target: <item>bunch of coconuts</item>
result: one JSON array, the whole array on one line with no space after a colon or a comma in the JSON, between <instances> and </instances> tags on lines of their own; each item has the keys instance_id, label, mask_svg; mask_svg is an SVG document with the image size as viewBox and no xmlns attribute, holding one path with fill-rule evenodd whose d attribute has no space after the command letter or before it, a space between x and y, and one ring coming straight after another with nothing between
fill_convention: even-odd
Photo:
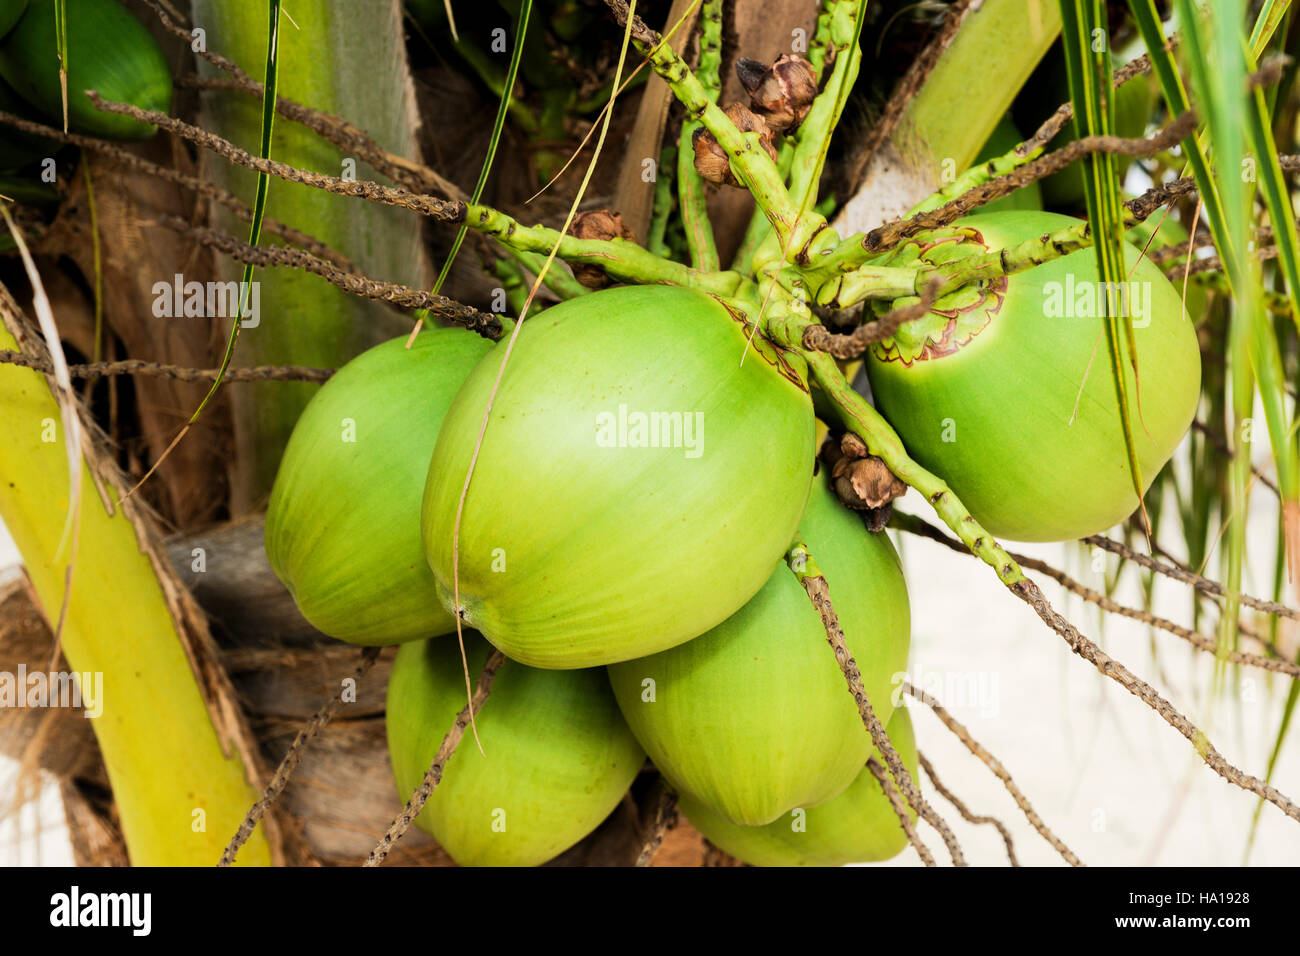
<instances>
[{"instance_id":1,"label":"bunch of coconuts","mask_svg":"<svg viewBox=\"0 0 1300 956\"><path fill-rule=\"evenodd\" d=\"M734 304L690 288L624 285L569 299L526 321L511 352L460 329L437 329L375 347L341 368L309 404L289 441L272 494L266 525L266 553L307 619L325 634L360 645L400 644L389 688L386 723L398 794L404 801L419 783L466 698L465 665L475 675L496 647L507 657L476 720L481 747L459 746L417 821L461 865L538 865L590 834L615 807L648 757L674 791L685 816L718 847L755 865L829 865L889 859L907 844L896 813L865 765L874 752L811 602L784 558L793 540L803 540L824 574L867 694L909 771L918 759L908 716L893 694L909 653L909 597L897 555L881 528L902 485L851 434L827 445L818 466L814 394L803 357L768 340ZM1097 274L1093 252L1085 249L1018 274L963 286L871 348L865 362L876 404L918 462L941 476L990 533L1021 541L1066 540L1106 529L1137 508L1113 380L1104 362L1088 373L1103 321L1074 299L1047 304ZM1144 480L1152 480L1190 425L1199 393L1199 349L1175 288L1129 245L1130 278L1150 294L1135 345L1142 374L1135 440ZM1072 223L1067 217L1031 210L979 214L901 244L884 262L935 263L1012 246ZM798 125L817 90L811 67L786 56L769 69L742 61L751 104L726 109L739 128L769 134ZM730 165L710 133L695 137L696 166L710 182L729 183ZM628 237L617 215L601 212L578 226L584 238ZM464 663L455 637L457 615L467 628ZM597 269L579 277L594 287L608 281Z\"/></svg>"}]
</instances>

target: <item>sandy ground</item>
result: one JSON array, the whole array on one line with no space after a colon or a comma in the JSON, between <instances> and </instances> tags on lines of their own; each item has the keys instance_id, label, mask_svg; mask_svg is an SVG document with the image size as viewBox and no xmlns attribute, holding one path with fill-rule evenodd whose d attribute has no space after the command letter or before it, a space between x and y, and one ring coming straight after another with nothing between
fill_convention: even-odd
<instances>
[{"instance_id":1,"label":"sandy ground","mask_svg":"<svg viewBox=\"0 0 1300 956\"><path fill-rule=\"evenodd\" d=\"M981 563L910 535L900 543L914 607L911 681L931 690L1009 770L1049 826L1087 863L1124 866L1161 864L1235 866L1244 860L1256 798L1223 781L1200 763L1189 744L1150 709L1069 651L1063 641L1045 628L1029 608L1013 599ZM1221 692L1214 695L1214 661L1171 635L1151 633L1141 624L1111 617L1102 628L1097 611L1044 582L1046 594L1077 625L1201 726L1228 760L1250 773L1263 774L1282 712L1287 682L1253 670L1225 671ZM975 812L996 816L1011 828L1022 864L1059 865L1062 860L1027 824L999 782L932 715L912 705L919 742L945 783ZM0 865L71 863L57 789L48 785L40 800L0 822ZM1266 805L1249 859L1252 864L1300 865L1300 826ZM952 806L928 788L931 801L952 824L970 861L1001 866L1006 859L1001 840L991 827L965 824ZM1021 547L1099 589L1102 578L1080 545ZM1300 800L1300 729L1295 729L1273 777L1281 791ZM1187 590L1173 582L1160 582L1156 590L1157 612L1184 623L1190 620ZM1274 520L1271 501L1261 492L1249 530L1256 544L1270 540ZM1267 595L1271 548L1251 554L1250 593ZM0 535L0 567L12 570L18 558L6 535ZM1129 573L1117 596L1123 603L1138 604L1137 579ZM0 797L8 800L14 764L0 757ZM945 852L937 834L922 827L921 834L941 861ZM902 507L914 514L927 516L927 507L912 494ZM910 850L887 865L920 865Z\"/></svg>"}]
</instances>

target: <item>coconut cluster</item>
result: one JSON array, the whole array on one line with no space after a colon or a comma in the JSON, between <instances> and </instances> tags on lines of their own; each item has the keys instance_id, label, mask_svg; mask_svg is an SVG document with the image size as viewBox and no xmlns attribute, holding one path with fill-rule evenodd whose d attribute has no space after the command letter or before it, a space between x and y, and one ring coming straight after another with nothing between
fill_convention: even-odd
<instances>
[{"instance_id":1,"label":"coconut cluster","mask_svg":"<svg viewBox=\"0 0 1300 956\"><path fill-rule=\"evenodd\" d=\"M314 397L294 430L273 489L266 527L267 555L309 621L328 634L358 644L402 643L390 681L387 711L390 754L402 799L419 783L466 698L456 628L459 617L470 671L477 674L495 648L506 656L475 726L483 748L462 747L417 821L462 865L537 865L590 834L615 807L649 757L708 838L753 862L828 863L885 858L901 850L905 839L879 786L863 769L874 748L825 646L822 621L784 557L793 539L806 540L836 597L841 624L881 720L895 722L891 678L906 667L909 633L908 589L889 539L872 533L836 496L836 466L817 463L811 389L800 361L760 337L716 298L683 288L631 286L598 291L554 306L521 330L504 377L498 374L506 351L462 329L438 329L376 347L345 366ZM593 211L577 221L576 235L607 238L626 233L618 215ZM822 805L828 808L809 840L784 838L791 821ZM494 396L484 440L477 442L489 396Z\"/></svg>"}]
</instances>

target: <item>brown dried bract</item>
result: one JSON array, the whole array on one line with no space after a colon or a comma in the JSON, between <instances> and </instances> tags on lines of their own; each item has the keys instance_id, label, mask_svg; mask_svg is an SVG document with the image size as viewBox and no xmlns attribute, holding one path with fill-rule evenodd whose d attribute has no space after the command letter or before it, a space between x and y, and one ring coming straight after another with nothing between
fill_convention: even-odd
<instances>
[{"instance_id":1,"label":"brown dried bract","mask_svg":"<svg viewBox=\"0 0 1300 956\"><path fill-rule=\"evenodd\" d=\"M892 513L892 501L906 492L906 485L893 474L882 460L869 454L866 445L858 435L850 432L843 435L837 440L828 437L820 452L820 457L830 469L832 486L840 500L849 508L863 513L864 520L871 531L878 532L886 526Z\"/></svg>"},{"instance_id":2,"label":"brown dried bract","mask_svg":"<svg viewBox=\"0 0 1300 956\"><path fill-rule=\"evenodd\" d=\"M692 136L692 145L695 155L694 164L697 171L705 181L720 185L740 186L732 171L727 153L711 132L701 126ZM773 130L764 119L740 103L733 103L725 108L724 112L742 133L757 133L760 138L760 144L774 162L777 158Z\"/></svg>"},{"instance_id":3,"label":"brown dried bract","mask_svg":"<svg viewBox=\"0 0 1300 956\"><path fill-rule=\"evenodd\" d=\"M783 55L769 68L757 61L743 58L736 65L737 75L751 98L751 104L772 129L783 131L796 128L805 119L819 91L816 74L811 64L800 56Z\"/></svg>"},{"instance_id":4,"label":"brown dried bract","mask_svg":"<svg viewBox=\"0 0 1300 956\"><path fill-rule=\"evenodd\" d=\"M636 242L635 234L627 227L619 213L602 209L579 213L574 217L569 233L578 239L607 241L614 239L623 239ZM611 280L601 268L595 265L573 263L572 270L575 278L587 288L598 289L608 286Z\"/></svg>"}]
</instances>

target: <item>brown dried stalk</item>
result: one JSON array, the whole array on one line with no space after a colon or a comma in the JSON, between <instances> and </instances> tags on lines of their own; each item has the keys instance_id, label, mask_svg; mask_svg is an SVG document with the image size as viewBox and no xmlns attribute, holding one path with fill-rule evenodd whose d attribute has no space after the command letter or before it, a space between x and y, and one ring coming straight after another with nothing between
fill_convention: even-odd
<instances>
[{"instance_id":1,"label":"brown dried stalk","mask_svg":"<svg viewBox=\"0 0 1300 956\"><path fill-rule=\"evenodd\" d=\"M416 192L436 191L453 199L462 200L468 199L458 187L427 166L388 152L378 145L370 135L345 119L301 104L282 96L277 96L276 109L279 114L313 131L345 152L357 156L382 174ZM264 95L264 87L229 58L208 49L195 50L198 56L229 75L228 79L185 76L178 79L176 84L197 89L222 89L239 91L261 99ZM192 48L192 36L183 27L176 24L156 0L142 0L154 11L163 27Z\"/></svg>"},{"instance_id":2,"label":"brown dried stalk","mask_svg":"<svg viewBox=\"0 0 1300 956\"><path fill-rule=\"evenodd\" d=\"M1287 816L1300 823L1300 807L1274 787L1228 762L1216 749L1205 734L1154 689L1100 649L1054 609L1033 581L1026 579L1012 586L1010 590L1032 607L1042 620L1063 639L1074 653L1093 664L1103 675L1115 681L1154 710L1172 727L1192 743L1197 753L1207 765L1226 780L1277 806Z\"/></svg>"},{"instance_id":3,"label":"brown dried stalk","mask_svg":"<svg viewBox=\"0 0 1300 956\"><path fill-rule=\"evenodd\" d=\"M828 352L838 359L851 360L862 356L872 344L893 336L902 324L924 317L933 306L940 283L937 279L928 283L919 301L909 305L897 307L875 320L865 322L849 334L834 334L823 325L811 325L805 328L802 339L802 346L806 349Z\"/></svg>"},{"instance_id":4,"label":"brown dried stalk","mask_svg":"<svg viewBox=\"0 0 1300 956\"><path fill-rule=\"evenodd\" d=\"M916 850L925 866L932 867L937 865L933 855L916 832L908 806L891 780L885 767L873 756L867 761L866 768L877 781L896 815L909 842Z\"/></svg>"},{"instance_id":5,"label":"brown dried stalk","mask_svg":"<svg viewBox=\"0 0 1300 956\"><path fill-rule=\"evenodd\" d=\"M1002 782L1031 825L1044 837L1070 865L1078 867L1084 865L1079 859L1046 825L1004 767L993 755L973 738L965 727L959 722L932 696L918 689L908 682L903 682L902 690L927 705L954 735L958 737L971 753L984 763Z\"/></svg>"},{"instance_id":6,"label":"brown dried stalk","mask_svg":"<svg viewBox=\"0 0 1300 956\"><path fill-rule=\"evenodd\" d=\"M1224 586L1217 582L1172 564L1166 564L1130 548L1126 545L1100 535L1093 535L1081 540L1085 543L1119 555L1157 573L1189 585L1200 591L1220 597L1227 597L1228 593ZM1280 603L1262 600L1243 593L1237 596L1242 604L1272 615L1300 620L1300 612Z\"/></svg>"},{"instance_id":7,"label":"brown dried stalk","mask_svg":"<svg viewBox=\"0 0 1300 956\"><path fill-rule=\"evenodd\" d=\"M991 816L974 814L965 804L940 781L931 763L923 753L917 753L920 765L937 791L954 806L966 821L978 825L991 825L998 831L1005 845L1010 864L1013 868L1020 866L1015 853L1013 839L1007 827L999 820Z\"/></svg>"},{"instance_id":8,"label":"brown dried stalk","mask_svg":"<svg viewBox=\"0 0 1300 956\"><path fill-rule=\"evenodd\" d=\"M1194 113L1189 110L1164 129L1148 138L1126 138L1102 135L1083 137L1060 149L1044 155L1004 175L980 184L941 206L905 219L886 224L869 231L862 240L863 249L873 252L884 251L921 232L950 224L979 206L1009 195L1025 185L1061 171L1083 156L1095 153L1107 153L1132 156L1149 156L1178 144L1195 130L1197 121Z\"/></svg>"},{"instance_id":9,"label":"brown dried stalk","mask_svg":"<svg viewBox=\"0 0 1300 956\"><path fill-rule=\"evenodd\" d=\"M219 373L219 369L199 369L139 360L121 360L68 366L70 377L78 379L89 379L112 375L137 374L166 378L188 382L215 381ZM227 382L282 381L323 383L334 374L334 370L301 366L258 366L254 367L231 367L224 376ZM46 359L20 352L0 349L0 363L17 365L52 375L53 367Z\"/></svg>"},{"instance_id":10,"label":"brown dried stalk","mask_svg":"<svg viewBox=\"0 0 1300 956\"><path fill-rule=\"evenodd\" d=\"M1154 710L1172 727L1192 743L1197 753L1207 765L1226 780L1274 804L1288 816L1300 822L1300 807L1275 788L1231 764L1217 751L1204 733L1152 687L1104 652L1055 610L1034 581L1027 578L1009 587L1017 597L1029 604L1043 621L1064 640L1074 653L1091 663L1105 676L1115 681ZM1095 536L1083 540L1129 556L1149 567L1165 568L1169 575L1188 584L1197 579L1204 590L1218 585L1185 571L1168 567L1101 536ZM1291 616L1296 613L1280 605L1274 605ZM1260 662L1272 659L1256 658Z\"/></svg>"},{"instance_id":11,"label":"brown dried stalk","mask_svg":"<svg viewBox=\"0 0 1300 956\"><path fill-rule=\"evenodd\" d=\"M218 866L224 868L232 865L239 850L252 834L258 822L282 792L299 764L309 743L334 716L344 703L342 686L339 692L311 718L307 724L299 731L262 795L251 807L236 833L223 853ZM380 647L367 647L362 651L360 661L353 674L353 681L358 682L372 668L381 651Z\"/></svg>"},{"instance_id":12,"label":"brown dried stalk","mask_svg":"<svg viewBox=\"0 0 1300 956\"><path fill-rule=\"evenodd\" d=\"M956 866L965 866L966 862L958 842L950 827L924 799L893 745L866 695L858 665L848 649L843 631L832 603L826 578L820 575L800 575L800 581L821 618L827 638L857 706L861 719L908 803L917 813L940 833Z\"/></svg>"},{"instance_id":13,"label":"brown dried stalk","mask_svg":"<svg viewBox=\"0 0 1300 956\"><path fill-rule=\"evenodd\" d=\"M486 662L470 702L459 711L451 728L445 736L434 759L420 784L393 823L362 865L369 867L380 865L389 853L393 844L403 835L422 810L429 797L441 781L446 764L460 742L471 719L471 711L477 712L489 696L494 678L505 660L500 651L493 650Z\"/></svg>"},{"instance_id":14,"label":"brown dried stalk","mask_svg":"<svg viewBox=\"0 0 1300 956\"><path fill-rule=\"evenodd\" d=\"M1150 612L1120 604L1102 593L1089 588L1064 572L1041 560L1009 551L1012 558L1021 566L1047 575L1068 591L1108 612L1134 620L1165 631L1186 641L1198 649L1221 656L1229 662L1285 674L1294 678L1300 677L1300 666L1281 658L1266 657L1234 650L1220 650L1217 641ZM901 529L944 545L956 553L971 554L964 544L925 521L914 516L899 513L897 526Z\"/></svg>"},{"instance_id":15,"label":"brown dried stalk","mask_svg":"<svg viewBox=\"0 0 1300 956\"><path fill-rule=\"evenodd\" d=\"M290 165L252 155L219 136L157 111L143 110L130 104L106 101L96 91L90 90L85 93L94 106L101 111L129 116L141 122L157 126L198 146L216 153L234 164L288 181L310 186L328 192L407 209L440 221L461 222L466 216L466 204L363 180L347 180L297 168Z\"/></svg>"},{"instance_id":16,"label":"brown dried stalk","mask_svg":"<svg viewBox=\"0 0 1300 956\"><path fill-rule=\"evenodd\" d=\"M191 190L230 209L242 220L251 222L252 210L241 198L209 182L149 161L116 145L95 138L74 133L67 133L0 110L0 122L32 134L62 142L109 157L119 164L153 178L170 182ZM351 272L357 271L354 265L343 255L309 234L270 218L264 218L262 227L265 232L279 237L333 263L341 269Z\"/></svg>"},{"instance_id":17,"label":"brown dried stalk","mask_svg":"<svg viewBox=\"0 0 1300 956\"><path fill-rule=\"evenodd\" d=\"M943 54L954 40L968 13L982 5L974 0L958 0L948 7L943 23L900 80L880 116L873 124L858 150L845 178L848 187L844 194L850 196L857 193L874 156L896 128L907 106L923 86Z\"/></svg>"},{"instance_id":18,"label":"brown dried stalk","mask_svg":"<svg viewBox=\"0 0 1300 956\"><path fill-rule=\"evenodd\" d=\"M1057 108L1030 138L1016 147L1015 152L1020 156L1025 156L1034 150L1049 143L1074 116L1072 101L1067 101ZM1112 73L1112 89L1118 89L1136 76L1149 73L1151 69L1149 54L1143 54ZM1165 49L1172 50L1177 42L1171 39Z\"/></svg>"},{"instance_id":19,"label":"brown dried stalk","mask_svg":"<svg viewBox=\"0 0 1300 956\"><path fill-rule=\"evenodd\" d=\"M351 294L409 309L424 309L439 317L461 325L487 338L496 339L503 333L500 316L484 313L444 296L339 270L331 264L301 249L272 246L253 246L215 228L193 226L178 217L166 216L159 220L160 224L192 238L203 245L230 256L237 261L262 267L277 266L300 269L320 276L342 290Z\"/></svg>"},{"instance_id":20,"label":"brown dried stalk","mask_svg":"<svg viewBox=\"0 0 1300 956\"><path fill-rule=\"evenodd\" d=\"M469 197L455 184L425 165L383 150L366 132L340 117L311 108L282 96L277 96L276 109L279 114L311 130L336 146L346 154L355 156L386 177L417 193L437 193L454 200L468 201ZM178 85L204 90L220 90L240 92L260 99L263 95L263 84L248 77L211 78L192 76L180 78Z\"/></svg>"}]
</instances>

